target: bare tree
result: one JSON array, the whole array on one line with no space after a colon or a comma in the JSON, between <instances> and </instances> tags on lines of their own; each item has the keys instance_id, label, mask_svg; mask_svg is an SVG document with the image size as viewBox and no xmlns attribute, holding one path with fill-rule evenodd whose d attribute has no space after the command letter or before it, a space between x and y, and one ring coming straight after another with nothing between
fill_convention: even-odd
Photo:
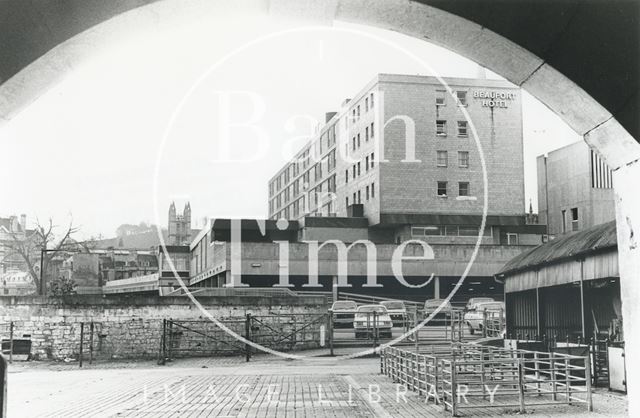
<instances>
[{"instance_id":1,"label":"bare tree","mask_svg":"<svg viewBox=\"0 0 640 418\"><path fill-rule=\"evenodd\" d=\"M37 220L35 230L30 234L20 236L16 233L12 233L12 242L5 244L9 251L8 256L18 255L24 262L31 277L38 288L41 289L42 282L42 278L52 260L57 254L67 251L90 251L91 246L91 242L87 241L80 242L73 239L71 236L79 230L73 226L72 220L59 238L54 231L58 228L54 224L52 219L49 219L48 224L43 225Z\"/></svg>"}]
</instances>

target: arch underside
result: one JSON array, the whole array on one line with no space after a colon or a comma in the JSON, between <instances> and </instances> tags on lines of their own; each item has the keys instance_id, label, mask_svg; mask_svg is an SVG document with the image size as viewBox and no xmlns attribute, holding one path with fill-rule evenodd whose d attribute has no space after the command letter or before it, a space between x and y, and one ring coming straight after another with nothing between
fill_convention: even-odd
<instances>
[{"instance_id":1,"label":"arch underside","mask_svg":"<svg viewBox=\"0 0 640 418\"><path fill-rule=\"evenodd\" d=\"M480 0L256 0L237 2L234 6L277 15L288 15L327 24L339 20L390 29L436 43L471 59L527 90L560 116L615 168L640 158L640 152L636 142L640 136L639 107L640 73L640 2L632 0L589 1L577 0L544 1L534 0L508 1ZM96 0L43 0L38 2L6 1L0 3L0 83L0 118L8 119L57 79L59 75L86 53L73 39L117 29L117 20L133 22L137 19L157 19L170 1L144 0L122 0L115 2ZM229 6L228 2L209 2L190 0L185 7L201 7L204 12L217 13Z\"/></svg>"}]
</instances>

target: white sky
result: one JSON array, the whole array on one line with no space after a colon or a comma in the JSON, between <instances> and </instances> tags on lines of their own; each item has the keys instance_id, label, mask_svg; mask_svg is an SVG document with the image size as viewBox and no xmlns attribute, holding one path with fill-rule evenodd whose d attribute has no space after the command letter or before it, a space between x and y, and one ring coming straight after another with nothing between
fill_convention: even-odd
<instances>
[{"instance_id":1,"label":"white sky","mask_svg":"<svg viewBox=\"0 0 640 418\"><path fill-rule=\"evenodd\" d=\"M287 120L296 115L308 115L321 122L326 111L337 110L343 99L356 93L377 73L430 74L407 51L425 61L442 76L476 77L478 65L449 51L420 40L384 30L345 24L275 35L246 46L248 42L287 28L288 23L258 18L238 24L235 20L204 18L162 25L162 30L137 28L137 35L96 48L90 59L69 72L67 77L11 121L0 133L0 181L1 187L0 216L26 213L30 219L51 217L62 224L73 214L74 223L81 226L84 237L99 234L112 237L120 224L144 221L165 225L169 201L176 200L180 211L184 200L190 199L195 226L201 227L203 217L267 217L267 181L283 163L282 145L310 132L303 120L287 125ZM265 157L249 163L222 163L215 160L217 129L214 115L218 105L214 90L242 90L254 92L264 100L265 114L258 124L269 137L269 150ZM581 139L543 104L523 93L526 198L536 205L535 156ZM232 155L245 155L259 148L254 135L245 130L234 135ZM182 108L172 126L163 149L161 145L167 124L181 99L198 78L208 70L208 76ZM154 169L161 150L159 177L155 178ZM158 200L153 197L154 181L159 185ZM251 110L242 103L236 103L238 110ZM154 219L154 207L157 203L160 219ZM235 51L229 58L219 62L225 54Z\"/></svg>"}]
</instances>

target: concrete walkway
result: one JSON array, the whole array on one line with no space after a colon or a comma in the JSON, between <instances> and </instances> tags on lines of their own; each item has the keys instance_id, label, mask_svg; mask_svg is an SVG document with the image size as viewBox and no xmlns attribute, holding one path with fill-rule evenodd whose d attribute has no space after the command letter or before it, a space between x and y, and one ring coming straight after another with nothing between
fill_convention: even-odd
<instances>
[{"instance_id":1,"label":"concrete walkway","mask_svg":"<svg viewBox=\"0 0 640 418\"><path fill-rule=\"evenodd\" d=\"M99 364L81 369L75 364L28 363L11 365L9 373L9 417L73 416L224 417L388 417L449 416L441 407L426 403L414 393L405 393L387 378L379 374L379 359L372 358L337 361L326 357L298 361L284 360L271 356L259 356L248 364L240 357L178 360L159 367L153 362L130 362ZM589 416L626 416L626 397L602 391L594 395L595 412ZM563 416L583 416L587 414L582 406L549 406L526 411L540 417ZM495 408L491 410L469 410L468 414L487 416L512 414L516 412Z\"/></svg>"}]
</instances>

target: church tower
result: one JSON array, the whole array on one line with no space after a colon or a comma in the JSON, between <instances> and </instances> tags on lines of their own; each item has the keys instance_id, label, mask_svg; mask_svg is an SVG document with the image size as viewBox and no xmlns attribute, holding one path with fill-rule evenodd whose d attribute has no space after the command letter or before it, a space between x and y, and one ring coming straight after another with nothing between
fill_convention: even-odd
<instances>
[{"instance_id":1,"label":"church tower","mask_svg":"<svg viewBox=\"0 0 640 418\"><path fill-rule=\"evenodd\" d=\"M169 209L168 220L168 238L167 245L189 245L191 236L191 209L189 201L186 203L182 214L177 214L175 204L176 203L172 202Z\"/></svg>"}]
</instances>

